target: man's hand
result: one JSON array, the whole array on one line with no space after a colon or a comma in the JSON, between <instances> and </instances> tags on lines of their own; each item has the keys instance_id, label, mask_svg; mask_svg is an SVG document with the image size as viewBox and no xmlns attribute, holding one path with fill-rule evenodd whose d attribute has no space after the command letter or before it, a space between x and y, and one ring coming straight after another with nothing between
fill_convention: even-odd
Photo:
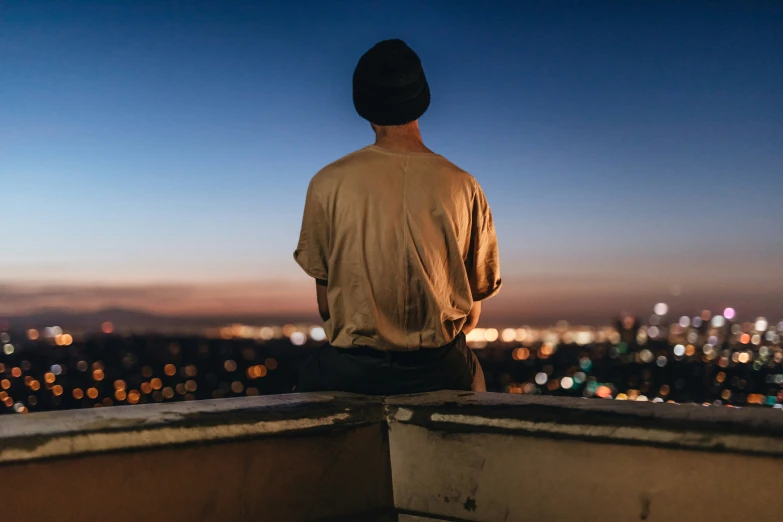
<instances>
[{"instance_id":1,"label":"man's hand","mask_svg":"<svg viewBox=\"0 0 783 522\"><path fill-rule=\"evenodd\" d=\"M317 300L319 313L321 317L324 322L328 321L330 317L329 307L328 306L327 285L327 281L323 280L316 280L316 286Z\"/></svg>"},{"instance_id":2,"label":"man's hand","mask_svg":"<svg viewBox=\"0 0 783 522\"><path fill-rule=\"evenodd\" d=\"M468 315L465 323L462 329L462 333L466 335L475 328L478 324L481 313L481 302L479 301L474 302Z\"/></svg>"}]
</instances>

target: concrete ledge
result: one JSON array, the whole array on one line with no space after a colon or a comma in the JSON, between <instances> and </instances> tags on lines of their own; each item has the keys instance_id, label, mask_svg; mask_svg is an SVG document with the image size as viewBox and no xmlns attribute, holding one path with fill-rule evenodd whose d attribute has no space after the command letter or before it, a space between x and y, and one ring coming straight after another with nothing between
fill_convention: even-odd
<instances>
[{"instance_id":1,"label":"concrete ledge","mask_svg":"<svg viewBox=\"0 0 783 522\"><path fill-rule=\"evenodd\" d=\"M301 394L146 405L39 413L5 418L0 425L0 463L73 456L99 452L150 449L155 447L245 439L273 435L299 435L321 430L327 430L378 423L384 420L381 400L376 398L353 396L349 394Z\"/></svg>"},{"instance_id":2,"label":"concrete ledge","mask_svg":"<svg viewBox=\"0 0 783 522\"><path fill-rule=\"evenodd\" d=\"M393 398L386 400L395 505L403 520L494 521L540 521L581 522L585 520L710 521L736 521L776 519L783 508L783 498L776 487L783 464L783 416L780 411L768 409L734 409L672 404L628 403L615 401L464 393L439 393Z\"/></svg>"},{"instance_id":3,"label":"concrete ledge","mask_svg":"<svg viewBox=\"0 0 783 522\"><path fill-rule=\"evenodd\" d=\"M136 521L243 520L263 519L294 522L357 521L520 521L647 520L651 521L776 519L783 507L777 484L783 462L783 412L769 409L734 409L698 406L453 392L382 398L342 394L307 394L107 408L10 416L0 421L0 501L4 521L44 520L54 511L62 521Z\"/></svg>"},{"instance_id":4,"label":"concrete ledge","mask_svg":"<svg viewBox=\"0 0 783 522\"><path fill-rule=\"evenodd\" d=\"M122 407L10 416L0 422L0 473L3 478L0 500L2 522L45 520L55 514L59 521L81 522L110 520L160 522L203 520L269 520L293 522L331 520L394 520L387 431L380 399L342 395L311 394Z\"/></svg>"},{"instance_id":5,"label":"concrete ledge","mask_svg":"<svg viewBox=\"0 0 783 522\"><path fill-rule=\"evenodd\" d=\"M686 448L692 450L723 451L783 457L783 411L757 408L747 409L708 407L690 404L642 403L593 399L576 399L557 397L438 392L429 394L390 398L385 401L389 421L416 425L437 431L498 433L555 438L568 438L590 441Z\"/></svg>"}]
</instances>

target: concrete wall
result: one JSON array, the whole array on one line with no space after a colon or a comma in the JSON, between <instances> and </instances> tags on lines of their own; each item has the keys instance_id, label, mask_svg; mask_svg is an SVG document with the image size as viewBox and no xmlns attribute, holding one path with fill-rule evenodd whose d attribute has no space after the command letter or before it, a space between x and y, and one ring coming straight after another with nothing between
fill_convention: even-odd
<instances>
[{"instance_id":1,"label":"concrete wall","mask_svg":"<svg viewBox=\"0 0 783 522\"><path fill-rule=\"evenodd\" d=\"M6 416L0 420L0 522L54 519L60 521L190 521L194 520L347 521L583 521L587 520L712 521L778 520L783 512L783 412L590 400L446 392L386 399L335 394L290 395Z\"/></svg>"},{"instance_id":2,"label":"concrete wall","mask_svg":"<svg viewBox=\"0 0 783 522\"><path fill-rule=\"evenodd\" d=\"M593 520L618 521L739 521L779 519L783 510L783 489L779 486L783 470L783 414L770 410L735 410L664 404L619 404L615 402L486 395L436 395L388 400L395 506L413 520L531 521L555 520L563 522Z\"/></svg>"},{"instance_id":3,"label":"concrete wall","mask_svg":"<svg viewBox=\"0 0 783 522\"><path fill-rule=\"evenodd\" d=\"M359 516L361 520L380 519L381 512L391 508L391 489L387 435L379 401L323 396L298 397L290 396L112 408L97 410L5 417L0 422L0 521L194 521L209 520L232 521L264 520L277 521L304 521Z\"/></svg>"}]
</instances>

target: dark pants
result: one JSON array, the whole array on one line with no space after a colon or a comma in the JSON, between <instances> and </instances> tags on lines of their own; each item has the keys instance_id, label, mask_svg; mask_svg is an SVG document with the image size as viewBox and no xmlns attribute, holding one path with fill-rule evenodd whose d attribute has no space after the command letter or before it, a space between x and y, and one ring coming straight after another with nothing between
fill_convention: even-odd
<instances>
[{"instance_id":1,"label":"dark pants","mask_svg":"<svg viewBox=\"0 0 783 522\"><path fill-rule=\"evenodd\" d=\"M336 348L328 344L316 349L304 364L300 374L297 392L340 391L373 395L390 395L416 393L440 390L462 390L485 391L484 376L479 362L466 343L465 336L460 333L454 341L442 348L429 348L408 352L384 352L367 348Z\"/></svg>"}]
</instances>

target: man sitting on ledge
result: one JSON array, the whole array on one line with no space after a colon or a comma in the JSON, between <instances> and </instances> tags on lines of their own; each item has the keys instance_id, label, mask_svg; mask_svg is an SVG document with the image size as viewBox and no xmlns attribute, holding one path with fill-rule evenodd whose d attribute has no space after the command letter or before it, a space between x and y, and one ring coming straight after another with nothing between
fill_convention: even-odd
<instances>
[{"instance_id":1,"label":"man sitting on ledge","mask_svg":"<svg viewBox=\"0 0 783 522\"><path fill-rule=\"evenodd\" d=\"M316 279L317 302L329 343L315 351L302 368L297 391L342 391L379 395L414 393L443 389L485 391L484 375L477 359L467 346L465 335L477 325L481 311L481 301L496 294L501 287L498 247L490 208L476 179L424 145L417 121L430 105L430 92L418 55L401 40L381 41L361 57L353 75L353 98L356 111L372 125L377 141L325 167L313 177L308 188L299 243L293 257L306 273Z\"/></svg>"}]
</instances>

